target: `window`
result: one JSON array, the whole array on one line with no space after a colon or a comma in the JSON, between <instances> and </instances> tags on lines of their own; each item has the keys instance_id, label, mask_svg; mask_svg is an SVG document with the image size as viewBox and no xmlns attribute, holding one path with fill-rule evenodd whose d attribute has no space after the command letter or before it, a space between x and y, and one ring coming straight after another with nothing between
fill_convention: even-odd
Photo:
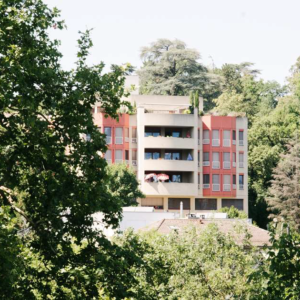
<instances>
[{"instance_id":1,"label":"window","mask_svg":"<svg viewBox=\"0 0 300 300\"><path fill-rule=\"evenodd\" d=\"M239 175L239 189L242 190L244 189L244 175Z\"/></svg>"},{"instance_id":2,"label":"window","mask_svg":"<svg viewBox=\"0 0 300 300\"><path fill-rule=\"evenodd\" d=\"M105 127L104 130L104 132L106 136L106 142L107 144L111 144L112 142L112 137L111 139L112 133L111 127Z\"/></svg>"},{"instance_id":3,"label":"window","mask_svg":"<svg viewBox=\"0 0 300 300\"><path fill-rule=\"evenodd\" d=\"M210 175L208 174L203 174L203 183L206 184L210 184Z\"/></svg>"},{"instance_id":4,"label":"window","mask_svg":"<svg viewBox=\"0 0 300 300\"><path fill-rule=\"evenodd\" d=\"M156 160L160 158L160 153L158 152L154 152L152 156L153 159Z\"/></svg>"},{"instance_id":5,"label":"window","mask_svg":"<svg viewBox=\"0 0 300 300\"><path fill-rule=\"evenodd\" d=\"M145 137L147 137L151 136L156 137L160 136L160 129L158 128L148 128L146 129L145 130Z\"/></svg>"},{"instance_id":6,"label":"window","mask_svg":"<svg viewBox=\"0 0 300 300\"><path fill-rule=\"evenodd\" d=\"M233 167L236 167L236 153L234 152L232 153Z\"/></svg>"},{"instance_id":7,"label":"window","mask_svg":"<svg viewBox=\"0 0 300 300\"><path fill-rule=\"evenodd\" d=\"M213 130L212 133L212 146L220 146L219 130Z\"/></svg>"},{"instance_id":8,"label":"window","mask_svg":"<svg viewBox=\"0 0 300 300\"><path fill-rule=\"evenodd\" d=\"M128 161L129 161L129 150L125 150L125 160Z\"/></svg>"},{"instance_id":9,"label":"window","mask_svg":"<svg viewBox=\"0 0 300 300\"><path fill-rule=\"evenodd\" d=\"M124 131L125 129L125 142L129 142L129 128L125 128Z\"/></svg>"},{"instance_id":10,"label":"window","mask_svg":"<svg viewBox=\"0 0 300 300\"><path fill-rule=\"evenodd\" d=\"M180 132L172 132L172 137L176 137L176 138L180 137Z\"/></svg>"},{"instance_id":11,"label":"window","mask_svg":"<svg viewBox=\"0 0 300 300\"><path fill-rule=\"evenodd\" d=\"M236 175L233 175L232 181L233 183L233 189L236 189Z\"/></svg>"},{"instance_id":12,"label":"window","mask_svg":"<svg viewBox=\"0 0 300 300\"><path fill-rule=\"evenodd\" d=\"M210 143L209 130L203 130L203 144L209 144Z\"/></svg>"},{"instance_id":13,"label":"window","mask_svg":"<svg viewBox=\"0 0 300 300\"><path fill-rule=\"evenodd\" d=\"M115 128L115 144L123 144L123 128Z\"/></svg>"},{"instance_id":14,"label":"window","mask_svg":"<svg viewBox=\"0 0 300 300\"><path fill-rule=\"evenodd\" d=\"M123 159L122 154L123 156L122 150L115 150L115 162L118 163L123 161Z\"/></svg>"},{"instance_id":15,"label":"window","mask_svg":"<svg viewBox=\"0 0 300 300\"><path fill-rule=\"evenodd\" d=\"M181 182L181 175L172 175L172 182Z\"/></svg>"},{"instance_id":16,"label":"window","mask_svg":"<svg viewBox=\"0 0 300 300\"><path fill-rule=\"evenodd\" d=\"M232 132L232 141L233 139L232 144L236 144L236 132L234 129Z\"/></svg>"},{"instance_id":17,"label":"window","mask_svg":"<svg viewBox=\"0 0 300 300\"><path fill-rule=\"evenodd\" d=\"M132 128L132 138L137 138L137 128Z\"/></svg>"},{"instance_id":18,"label":"window","mask_svg":"<svg viewBox=\"0 0 300 300\"><path fill-rule=\"evenodd\" d=\"M216 174L213 174L212 176L213 186L212 190L215 191L220 191L220 175Z\"/></svg>"},{"instance_id":19,"label":"window","mask_svg":"<svg viewBox=\"0 0 300 300\"><path fill-rule=\"evenodd\" d=\"M231 182L230 184L231 175L223 175L223 191L230 191L231 189Z\"/></svg>"},{"instance_id":20,"label":"window","mask_svg":"<svg viewBox=\"0 0 300 300\"><path fill-rule=\"evenodd\" d=\"M240 130L239 133L239 145L242 146L244 145L244 131Z\"/></svg>"},{"instance_id":21,"label":"window","mask_svg":"<svg viewBox=\"0 0 300 300\"><path fill-rule=\"evenodd\" d=\"M223 152L223 169L229 169L231 168L230 159L230 152Z\"/></svg>"},{"instance_id":22,"label":"window","mask_svg":"<svg viewBox=\"0 0 300 300\"><path fill-rule=\"evenodd\" d=\"M132 164L133 166L137 166L137 150L132 150Z\"/></svg>"},{"instance_id":23,"label":"window","mask_svg":"<svg viewBox=\"0 0 300 300\"><path fill-rule=\"evenodd\" d=\"M240 168L244 168L244 154L245 153L241 152L239 154L239 166Z\"/></svg>"},{"instance_id":24,"label":"window","mask_svg":"<svg viewBox=\"0 0 300 300\"><path fill-rule=\"evenodd\" d=\"M220 167L220 153L218 152L213 152L213 155L212 160L213 158L212 164L212 168L215 169L219 169Z\"/></svg>"},{"instance_id":25,"label":"window","mask_svg":"<svg viewBox=\"0 0 300 300\"><path fill-rule=\"evenodd\" d=\"M165 153L165 160L171 160L172 154L173 153Z\"/></svg>"},{"instance_id":26,"label":"window","mask_svg":"<svg viewBox=\"0 0 300 300\"><path fill-rule=\"evenodd\" d=\"M182 201L183 205L183 209L185 210L189 210L190 208L190 199L188 198L169 198L168 201L168 208L170 209L174 209L179 210L180 208L180 204Z\"/></svg>"},{"instance_id":27,"label":"window","mask_svg":"<svg viewBox=\"0 0 300 300\"><path fill-rule=\"evenodd\" d=\"M209 154L211 153L207 152L204 152L203 155L203 166L209 166L210 164L210 156Z\"/></svg>"},{"instance_id":28,"label":"window","mask_svg":"<svg viewBox=\"0 0 300 300\"><path fill-rule=\"evenodd\" d=\"M107 150L104 157L105 158L107 162L111 163L111 157L112 153L111 155L111 150Z\"/></svg>"},{"instance_id":29,"label":"window","mask_svg":"<svg viewBox=\"0 0 300 300\"><path fill-rule=\"evenodd\" d=\"M152 158L152 152L145 152L145 160L153 159Z\"/></svg>"},{"instance_id":30,"label":"window","mask_svg":"<svg viewBox=\"0 0 300 300\"><path fill-rule=\"evenodd\" d=\"M224 130L223 133L223 147L230 147L230 130Z\"/></svg>"},{"instance_id":31,"label":"window","mask_svg":"<svg viewBox=\"0 0 300 300\"><path fill-rule=\"evenodd\" d=\"M174 129L166 128L165 135L166 136L174 137L178 138L181 137L181 133L182 133L181 129L175 128Z\"/></svg>"},{"instance_id":32,"label":"window","mask_svg":"<svg viewBox=\"0 0 300 300\"><path fill-rule=\"evenodd\" d=\"M217 199L204 199L196 198L195 201L195 209L198 210L217 210Z\"/></svg>"},{"instance_id":33,"label":"window","mask_svg":"<svg viewBox=\"0 0 300 300\"><path fill-rule=\"evenodd\" d=\"M229 207L233 206L239 210L243 210L243 199L222 199L222 207Z\"/></svg>"},{"instance_id":34,"label":"window","mask_svg":"<svg viewBox=\"0 0 300 300\"><path fill-rule=\"evenodd\" d=\"M179 152L175 152L173 153L172 154L172 159L175 160L180 160L180 153Z\"/></svg>"}]
</instances>

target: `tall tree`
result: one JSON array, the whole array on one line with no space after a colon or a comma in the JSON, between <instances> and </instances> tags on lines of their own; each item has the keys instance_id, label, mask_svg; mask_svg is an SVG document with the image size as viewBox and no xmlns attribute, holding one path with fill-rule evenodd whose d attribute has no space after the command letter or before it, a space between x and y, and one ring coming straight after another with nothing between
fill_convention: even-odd
<instances>
[{"instance_id":1,"label":"tall tree","mask_svg":"<svg viewBox=\"0 0 300 300\"><path fill-rule=\"evenodd\" d=\"M188 48L184 42L177 40L160 39L148 46L141 49L141 57L143 61L143 66L137 72L140 77L140 92L143 94L170 95L189 95L190 91L197 90L199 91L200 95L204 97L212 91L214 86L219 86L220 80L219 76L208 71L208 70L204 65L199 62L200 56L199 52L197 50Z\"/></svg>"},{"instance_id":2,"label":"tall tree","mask_svg":"<svg viewBox=\"0 0 300 300\"><path fill-rule=\"evenodd\" d=\"M21 292L29 298L70 298L99 298L99 288L112 297L123 298L127 296L125 285L130 279L122 262L122 251L111 245L101 233L92 229L93 221L92 214L99 211L103 213L105 222L113 227L117 226L121 215L123 203L117 200L109 188L109 177L106 171L106 163L99 153L107 151L104 137L95 126L90 112L93 105L100 100L103 108L110 117L118 118L117 111L121 104L121 99L124 95L124 69L113 65L111 72L103 74L103 63L89 67L86 61L92 43L88 32L82 34L78 41L78 59L75 70L63 71L59 62L62 55L58 50L59 41L51 40L48 35L49 30L63 29L63 22L59 20L59 13L57 9L50 10L41 0L7 0L0 3L0 194L0 206L4 207L5 216L0 218L1 226L12 230L1 230L0 235L1 246L5 240L4 233L11 242L5 249L13 249L14 244L18 245L19 239L14 240L11 235L17 233L12 224L16 217L24 220L18 224L30 232L24 236L22 247L27 249L24 254L29 253L38 263L27 264L29 275L20 282L16 281L13 290ZM90 139L84 139L83 134L89 134ZM10 266L10 256L5 265Z\"/></svg>"},{"instance_id":3,"label":"tall tree","mask_svg":"<svg viewBox=\"0 0 300 300\"><path fill-rule=\"evenodd\" d=\"M272 212L269 218L282 218L291 225L296 227L296 229L300 229L300 145L299 141L295 140L287 145L289 149L286 154L281 154L279 163L273 172L273 178L269 192L270 196L266 199L269 206L269 210Z\"/></svg>"}]
</instances>

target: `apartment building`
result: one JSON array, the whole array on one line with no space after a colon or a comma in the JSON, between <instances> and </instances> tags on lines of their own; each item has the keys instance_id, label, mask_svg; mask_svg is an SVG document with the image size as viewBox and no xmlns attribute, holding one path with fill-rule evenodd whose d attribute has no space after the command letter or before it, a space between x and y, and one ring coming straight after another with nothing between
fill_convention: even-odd
<instances>
[{"instance_id":1,"label":"apartment building","mask_svg":"<svg viewBox=\"0 0 300 300\"><path fill-rule=\"evenodd\" d=\"M94 120L100 131L106 134L106 140L109 148L104 157L108 163L116 163L125 162L134 168L146 198L138 200L140 206L153 206L158 211L179 211L181 201L185 213L214 211L227 206L234 206L248 213L247 121L245 117L207 115L199 116L196 108L193 114L185 113L189 106L189 97L179 96L154 96L132 94L128 100L136 104L137 110L134 114L122 114L118 121L105 117L99 105L94 108ZM200 110L203 110L203 102L200 98Z\"/></svg>"}]
</instances>

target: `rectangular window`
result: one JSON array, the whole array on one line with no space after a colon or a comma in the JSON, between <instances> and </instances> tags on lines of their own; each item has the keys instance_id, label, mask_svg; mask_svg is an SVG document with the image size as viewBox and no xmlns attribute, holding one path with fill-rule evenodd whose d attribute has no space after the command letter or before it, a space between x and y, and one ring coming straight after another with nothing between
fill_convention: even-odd
<instances>
[{"instance_id":1,"label":"rectangular window","mask_svg":"<svg viewBox=\"0 0 300 300\"><path fill-rule=\"evenodd\" d=\"M242 190L244 189L244 175L239 175L239 189Z\"/></svg>"},{"instance_id":2,"label":"rectangular window","mask_svg":"<svg viewBox=\"0 0 300 300\"><path fill-rule=\"evenodd\" d=\"M115 128L115 144L123 144L123 128Z\"/></svg>"},{"instance_id":3,"label":"rectangular window","mask_svg":"<svg viewBox=\"0 0 300 300\"><path fill-rule=\"evenodd\" d=\"M230 184L231 175L223 175L223 191L230 191L231 189L231 182Z\"/></svg>"},{"instance_id":4,"label":"rectangular window","mask_svg":"<svg viewBox=\"0 0 300 300\"><path fill-rule=\"evenodd\" d=\"M223 147L230 147L230 130L224 130L223 133Z\"/></svg>"},{"instance_id":5,"label":"rectangular window","mask_svg":"<svg viewBox=\"0 0 300 300\"><path fill-rule=\"evenodd\" d=\"M132 128L132 138L137 138L137 128Z\"/></svg>"},{"instance_id":6,"label":"rectangular window","mask_svg":"<svg viewBox=\"0 0 300 300\"><path fill-rule=\"evenodd\" d=\"M203 144L210 144L209 130L203 130Z\"/></svg>"},{"instance_id":7,"label":"rectangular window","mask_svg":"<svg viewBox=\"0 0 300 300\"><path fill-rule=\"evenodd\" d=\"M112 156L111 150L107 150L104 157L107 161L107 162L111 162L111 154Z\"/></svg>"},{"instance_id":8,"label":"rectangular window","mask_svg":"<svg viewBox=\"0 0 300 300\"><path fill-rule=\"evenodd\" d=\"M129 128L125 128L125 142L129 142Z\"/></svg>"},{"instance_id":9,"label":"rectangular window","mask_svg":"<svg viewBox=\"0 0 300 300\"><path fill-rule=\"evenodd\" d=\"M212 168L215 169L219 169L220 167L220 153L218 152L213 152L212 163Z\"/></svg>"},{"instance_id":10,"label":"rectangular window","mask_svg":"<svg viewBox=\"0 0 300 300\"><path fill-rule=\"evenodd\" d=\"M233 144L237 143L236 142L236 130L233 130L232 132L232 136Z\"/></svg>"},{"instance_id":11,"label":"rectangular window","mask_svg":"<svg viewBox=\"0 0 300 300\"><path fill-rule=\"evenodd\" d=\"M223 169L229 169L231 168L230 157L230 152L223 152Z\"/></svg>"},{"instance_id":12,"label":"rectangular window","mask_svg":"<svg viewBox=\"0 0 300 300\"><path fill-rule=\"evenodd\" d=\"M183 209L185 210L189 210L190 208L190 199L188 198L168 198L168 207L169 209L173 209L180 210L180 204L182 201L183 205Z\"/></svg>"},{"instance_id":13,"label":"rectangular window","mask_svg":"<svg viewBox=\"0 0 300 300\"><path fill-rule=\"evenodd\" d=\"M232 153L233 167L237 166L236 165L236 153L234 152Z\"/></svg>"},{"instance_id":14,"label":"rectangular window","mask_svg":"<svg viewBox=\"0 0 300 300\"><path fill-rule=\"evenodd\" d=\"M239 131L239 145L242 146L244 145L244 131L240 130Z\"/></svg>"},{"instance_id":15,"label":"rectangular window","mask_svg":"<svg viewBox=\"0 0 300 300\"><path fill-rule=\"evenodd\" d=\"M133 166L137 166L137 150L132 150L132 164Z\"/></svg>"},{"instance_id":16,"label":"rectangular window","mask_svg":"<svg viewBox=\"0 0 300 300\"><path fill-rule=\"evenodd\" d=\"M220 191L220 175L214 174L212 176L212 190L215 191Z\"/></svg>"},{"instance_id":17,"label":"rectangular window","mask_svg":"<svg viewBox=\"0 0 300 300\"><path fill-rule=\"evenodd\" d=\"M241 152L239 154L239 166L240 168L244 168L244 154L245 153Z\"/></svg>"},{"instance_id":18,"label":"rectangular window","mask_svg":"<svg viewBox=\"0 0 300 300\"><path fill-rule=\"evenodd\" d=\"M219 130L212 130L212 146L220 146L220 143Z\"/></svg>"},{"instance_id":19,"label":"rectangular window","mask_svg":"<svg viewBox=\"0 0 300 300\"><path fill-rule=\"evenodd\" d=\"M210 164L210 156L209 154L211 153L207 152L204 152L203 155L203 166L209 166Z\"/></svg>"},{"instance_id":20,"label":"rectangular window","mask_svg":"<svg viewBox=\"0 0 300 300\"><path fill-rule=\"evenodd\" d=\"M111 127L105 127L104 129L104 133L106 136L106 144L111 144L112 142L112 132Z\"/></svg>"},{"instance_id":21,"label":"rectangular window","mask_svg":"<svg viewBox=\"0 0 300 300\"><path fill-rule=\"evenodd\" d=\"M125 160L128 161L129 161L129 150L125 150Z\"/></svg>"},{"instance_id":22,"label":"rectangular window","mask_svg":"<svg viewBox=\"0 0 300 300\"><path fill-rule=\"evenodd\" d=\"M210 184L210 175L208 174L203 174L203 184Z\"/></svg>"},{"instance_id":23,"label":"rectangular window","mask_svg":"<svg viewBox=\"0 0 300 300\"><path fill-rule=\"evenodd\" d=\"M115 163L119 163L123 161L123 159L122 154L123 156L122 150L115 150Z\"/></svg>"},{"instance_id":24,"label":"rectangular window","mask_svg":"<svg viewBox=\"0 0 300 300\"><path fill-rule=\"evenodd\" d=\"M222 199L222 207L229 207L233 206L239 210L243 210L243 199Z\"/></svg>"},{"instance_id":25,"label":"rectangular window","mask_svg":"<svg viewBox=\"0 0 300 300\"><path fill-rule=\"evenodd\" d=\"M233 189L236 189L236 175L233 175L232 178L233 185Z\"/></svg>"},{"instance_id":26,"label":"rectangular window","mask_svg":"<svg viewBox=\"0 0 300 300\"><path fill-rule=\"evenodd\" d=\"M204 199L196 198L195 201L195 209L198 210L217 210L217 199Z\"/></svg>"}]
</instances>

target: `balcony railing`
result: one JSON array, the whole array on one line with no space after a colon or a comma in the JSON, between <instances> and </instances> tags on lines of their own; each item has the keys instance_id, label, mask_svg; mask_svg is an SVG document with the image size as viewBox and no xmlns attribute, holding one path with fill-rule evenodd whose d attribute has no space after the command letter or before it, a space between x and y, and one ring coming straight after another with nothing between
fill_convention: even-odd
<instances>
[{"instance_id":1,"label":"balcony railing","mask_svg":"<svg viewBox=\"0 0 300 300\"><path fill-rule=\"evenodd\" d=\"M232 140L232 144L235 145L236 145L236 140Z\"/></svg>"},{"instance_id":2,"label":"balcony railing","mask_svg":"<svg viewBox=\"0 0 300 300\"><path fill-rule=\"evenodd\" d=\"M236 190L236 184L233 184L233 189Z\"/></svg>"},{"instance_id":3,"label":"balcony railing","mask_svg":"<svg viewBox=\"0 0 300 300\"><path fill-rule=\"evenodd\" d=\"M243 184L239 184L239 190L244 190L244 185Z\"/></svg>"},{"instance_id":4,"label":"balcony railing","mask_svg":"<svg viewBox=\"0 0 300 300\"><path fill-rule=\"evenodd\" d=\"M220 146L220 139L212 139L212 146L216 147Z\"/></svg>"},{"instance_id":5,"label":"balcony railing","mask_svg":"<svg viewBox=\"0 0 300 300\"><path fill-rule=\"evenodd\" d=\"M220 169L220 162L218 161L213 161L212 164L212 168L215 169Z\"/></svg>"},{"instance_id":6,"label":"balcony railing","mask_svg":"<svg viewBox=\"0 0 300 300\"><path fill-rule=\"evenodd\" d=\"M243 146L244 144L244 140L239 140L239 146Z\"/></svg>"},{"instance_id":7,"label":"balcony railing","mask_svg":"<svg viewBox=\"0 0 300 300\"><path fill-rule=\"evenodd\" d=\"M203 144L210 144L210 139L203 139Z\"/></svg>"},{"instance_id":8,"label":"balcony railing","mask_svg":"<svg viewBox=\"0 0 300 300\"><path fill-rule=\"evenodd\" d=\"M132 164L133 166L137 166L137 160L132 160Z\"/></svg>"},{"instance_id":9,"label":"balcony railing","mask_svg":"<svg viewBox=\"0 0 300 300\"><path fill-rule=\"evenodd\" d=\"M210 188L210 184L203 184L203 189L209 189Z\"/></svg>"},{"instance_id":10,"label":"balcony railing","mask_svg":"<svg viewBox=\"0 0 300 300\"><path fill-rule=\"evenodd\" d=\"M234 167L236 167L236 162L233 162L232 165Z\"/></svg>"},{"instance_id":11,"label":"balcony railing","mask_svg":"<svg viewBox=\"0 0 300 300\"><path fill-rule=\"evenodd\" d=\"M231 189L231 185L229 184L223 184L223 191L230 191Z\"/></svg>"},{"instance_id":12,"label":"balcony railing","mask_svg":"<svg viewBox=\"0 0 300 300\"><path fill-rule=\"evenodd\" d=\"M137 138L132 138L132 143L137 144Z\"/></svg>"},{"instance_id":13,"label":"balcony railing","mask_svg":"<svg viewBox=\"0 0 300 300\"><path fill-rule=\"evenodd\" d=\"M212 190L215 191L220 191L220 184L213 184L212 186Z\"/></svg>"},{"instance_id":14,"label":"balcony railing","mask_svg":"<svg viewBox=\"0 0 300 300\"><path fill-rule=\"evenodd\" d=\"M210 166L210 161L203 161L203 166Z\"/></svg>"},{"instance_id":15,"label":"balcony railing","mask_svg":"<svg viewBox=\"0 0 300 300\"><path fill-rule=\"evenodd\" d=\"M244 162L239 162L239 168L244 168Z\"/></svg>"},{"instance_id":16,"label":"balcony railing","mask_svg":"<svg viewBox=\"0 0 300 300\"><path fill-rule=\"evenodd\" d=\"M123 144L123 137L115 137L115 144Z\"/></svg>"},{"instance_id":17,"label":"balcony railing","mask_svg":"<svg viewBox=\"0 0 300 300\"><path fill-rule=\"evenodd\" d=\"M122 163L123 161L123 159L115 159L115 163Z\"/></svg>"},{"instance_id":18,"label":"balcony railing","mask_svg":"<svg viewBox=\"0 0 300 300\"><path fill-rule=\"evenodd\" d=\"M223 139L223 147L230 147L230 139Z\"/></svg>"},{"instance_id":19,"label":"balcony railing","mask_svg":"<svg viewBox=\"0 0 300 300\"><path fill-rule=\"evenodd\" d=\"M110 136L106 136L106 144L112 144L112 138Z\"/></svg>"},{"instance_id":20,"label":"balcony railing","mask_svg":"<svg viewBox=\"0 0 300 300\"><path fill-rule=\"evenodd\" d=\"M230 169L230 161L223 161L223 169Z\"/></svg>"}]
</instances>

